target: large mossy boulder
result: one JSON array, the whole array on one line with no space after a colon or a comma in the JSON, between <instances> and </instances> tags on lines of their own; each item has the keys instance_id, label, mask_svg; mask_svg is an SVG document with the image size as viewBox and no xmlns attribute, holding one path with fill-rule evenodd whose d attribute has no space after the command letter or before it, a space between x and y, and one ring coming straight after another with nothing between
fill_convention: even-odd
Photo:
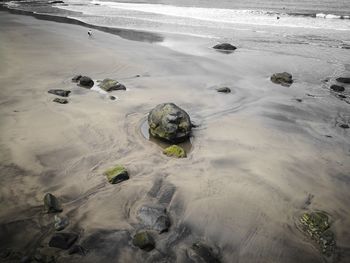
<instances>
[{"instance_id":1,"label":"large mossy boulder","mask_svg":"<svg viewBox=\"0 0 350 263\"><path fill-rule=\"evenodd\" d=\"M100 88L108 92L110 91L117 90L126 90L126 87L122 84L115 80L106 78L108 79L105 79L98 84Z\"/></svg>"},{"instance_id":2,"label":"large mossy boulder","mask_svg":"<svg viewBox=\"0 0 350 263\"><path fill-rule=\"evenodd\" d=\"M91 78L86 76L83 76L79 78L79 82L80 86L84 87L89 88L93 87L94 83L94 82Z\"/></svg>"},{"instance_id":3,"label":"large mossy boulder","mask_svg":"<svg viewBox=\"0 0 350 263\"><path fill-rule=\"evenodd\" d=\"M186 157L186 153L184 149L181 147L177 145L172 145L163 150L163 153L168 156L171 157L181 158L185 158Z\"/></svg>"},{"instance_id":4,"label":"large mossy boulder","mask_svg":"<svg viewBox=\"0 0 350 263\"><path fill-rule=\"evenodd\" d=\"M124 166L120 165L116 165L115 167L111 168L104 172L104 173L108 180L111 184L116 184L129 179L129 177L128 172Z\"/></svg>"},{"instance_id":5,"label":"large mossy boulder","mask_svg":"<svg viewBox=\"0 0 350 263\"><path fill-rule=\"evenodd\" d=\"M300 217L301 226L302 230L312 239L318 243L322 252L327 256L331 256L334 253L335 243L336 245L334 233L329 229L330 225L328 215L323 212L312 212L310 213L305 213Z\"/></svg>"},{"instance_id":6,"label":"large mossy boulder","mask_svg":"<svg viewBox=\"0 0 350 263\"><path fill-rule=\"evenodd\" d=\"M155 247L155 242L151 234L146 231L142 231L144 232L140 232L135 235L134 236L132 241L133 245L138 247L143 250L148 251L150 251L154 249Z\"/></svg>"},{"instance_id":7,"label":"large mossy boulder","mask_svg":"<svg viewBox=\"0 0 350 263\"><path fill-rule=\"evenodd\" d=\"M290 86L293 82L293 80L292 75L286 72L282 72L284 73L276 73L271 76L271 78L270 78L273 83L282 85L283 86Z\"/></svg>"},{"instance_id":8,"label":"large mossy boulder","mask_svg":"<svg viewBox=\"0 0 350 263\"><path fill-rule=\"evenodd\" d=\"M155 137L158 138L175 143L179 142L184 141L189 138L191 131L192 126L189 115L182 109L173 103L164 103L158 105L149 113L148 120L150 134Z\"/></svg>"},{"instance_id":9,"label":"large mossy boulder","mask_svg":"<svg viewBox=\"0 0 350 263\"><path fill-rule=\"evenodd\" d=\"M46 212L49 213L53 213L62 212L63 210L60 205L58 200L55 196L50 193L46 193L43 200L44 202L44 207Z\"/></svg>"}]
</instances>

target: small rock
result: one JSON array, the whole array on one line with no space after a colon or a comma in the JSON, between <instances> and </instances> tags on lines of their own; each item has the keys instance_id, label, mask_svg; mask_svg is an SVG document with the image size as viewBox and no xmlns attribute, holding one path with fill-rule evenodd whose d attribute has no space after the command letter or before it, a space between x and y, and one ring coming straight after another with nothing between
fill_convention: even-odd
<instances>
[{"instance_id":1,"label":"small rock","mask_svg":"<svg viewBox=\"0 0 350 263\"><path fill-rule=\"evenodd\" d=\"M215 89L218 91L216 92L225 93L230 93L231 91L231 89L227 87L223 87Z\"/></svg>"},{"instance_id":2,"label":"small rock","mask_svg":"<svg viewBox=\"0 0 350 263\"><path fill-rule=\"evenodd\" d=\"M79 84L84 87L90 88L93 87L94 83L94 82L91 78L86 76L82 76L79 80Z\"/></svg>"},{"instance_id":3,"label":"small rock","mask_svg":"<svg viewBox=\"0 0 350 263\"><path fill-rule=\"evenodd\" d=\"M213 263L220 263L219 257L216 254L213 250L212 248L201 242L196 242L198 243L193 243L190 250L189 251L189 256L192 258L197 259L200 261L198 262Z\"/></svg>"},{"instance_id":4,"label":"small rock","mask_svg":"<svg viewBox=\"0 0 350 263\"><path fill-rule=\"evenodd\" d=\"M296 99L296 101L301 103L303 100L301 99Z\"/></svg>"},{"instance_id":5,"label":"small rock","mask_svg":"<svg viewBox=\"0 0 350 263\"><path fill-rule=\"evenodd\" d=\"M350 127L348 124L341 124L338 126L344 129L349 129Z\"/></svg>"},{"instance_id":6,"label":"small rock","mask_svg":"<svg viewBox=\"0 0 350 263\"><path fill-rule=\"evenodd\" d=\"M170 220L167 214L166 209L165 207L157 205L144 205L139 209L138 213L138 217L145 226L157 231L160 233L167 232L170 226Z\"/></svg>"},{"instance_id":7,"label":"small rock","mask_svg":"<svg viewBox=\"0 0 350 263\"><path fill-rule=\"evenodd\" d=\"M69 100L60 98L56 98L52 101L60 104L66 104L69 102L67 101Z\"/></svg>"},{"instance_id":8,"label":"small rock","mask_svg":"<svg viewBox=\"0 0 350 263\"><path fill-rule=\"evenodd\" d=\"M61 207L57 198L53 195L49 193L47 193L44 197L44 206L47 213L52 213L61 212L63 211Z\"/></svg>"},{"instance_id":9,"label":"small rock","mask_svg":"<svg viewBox=\"0 0 350 263\"><path fill-rule=\"evenodd\" d=\"M154 249L155 247L155 242L152 236L146 231L142 232L137 233L135 236L134 236L132 241L133 245L138 247L143 250L148 251L150 251Z\"/></svg>"},{"instance_id":10,"label":"small rock","mask_svg":"<svg viewBox=\"0 0 350 263\"><path fill-rule=\"evenodd\" d=\"M181 158L185 158L186 157L186 153L184 149L182 147L175 145L171 145L173 146L170 146L165 149L164 149L163 153L168 156L171 157Z\"/></svg>"},{"instance_id":11,"label":"small rock","mask_svg":"<svg viewBox=\"0 0 350 263\"><path fill-rule=\"evenodd\" d=\"M87 250L83 247L79 245L75 245L77 244L73 245L69 250L68 253L69 255L76 254L83 256L85 256L87 254Z\"/></svg>"},{"instance_id":12,"label":"small rock","mask_svg":"<svg viewBox=\"0 0 350 263\"><path fill-rule=\"evenodd\" d=\"M49 242L49 246L52 247L54 247L66 250L70 248L77 239L78 237L78 235L74 233L55 233L52 237Z\"/></svg>"},{"instance_id":13,"label":"small rock","mask_svg":"<svg viewBox=\"0 0 350 263\"><path fill-rule=\"evenodd\" d=\"M344 92L345 90L346 89L342 86L336 85L331 85L330 89L336 92Z\"/></svg>"},{"instance_id":14,"label":"small rock","mask_svg":"<svg viewBox=\"0 0 350 263\"><path fill-rule=\"evenodd\" d=\"M276 73L271 76L271 78L270 78L273 83L282 85L283 86L290 86L293 82L292 75L286 72L282 72L284 73Z\"/></svg>"},{"instance_id":15,"label":"small rock","mask_svg":"<svg viewBox=\"0 0 350 263\"><path fill-rule=\"evenodd\" d=\"M337 96L342 99L346 99L347 97L347 96L340 94L337 95Z\"/></svg>"},{"instance_id":16,"label":"small rock","mask_svg":"<svg viewBox=\"0 0 350 263\"><path fill-rule=\"evenodd\" d=\"M79 82L80 78L81 80L82 75L77 75L72 78L72 82Z\"/></svg>"},{"instance_id":17,"label":"small rock","mask_svg":"<svg viewBox=\"0 0 350 263\"><path fill-rule=\"evenodd\" d=\"M341 83L348 84L350 84L350 77L340 77L335 80Z\"/></svg>"},{"instance_id":18,"label":"small rock","mask_svg":"<svg viewBox=\"0 0 350 263\"><path fill-rule=\"evenodd\" d=\"M117 97L113 96L108 97L112 100L116 100L116 98Z\"/></svg>"},{"instance_id":19,"label":"small rock","mask_svg":"<svg viewBox=\"0 0 350 263\"><path fill-rule=\"evenodd\" d=\"M104 90L108 92L114 90L126 90L126 87L122 84L115 80L106 78L108 79L105 79L101 82L99 83L99 87Z\"/></svg>"},{"instance_id":20,"label":"small rock","mask_svg":"<svg viewBox=\"0 0 350 263\"><path fill-rule=\"evenodd\" d=\"M72 91L67 90L57 89L52 89L47 92L55 95L64 97L68 97L71 92Z\"/></svg>"},{"instance_id":21,"label":"small rock","mask_svg":"<svg viewBox=\"0 0 350 263\"><path fill-rule=\"evenodd\" d=\"M232 51L237 49L236 47L228 43L220 43L222 44L218 44L213 47L214 49L228 51Z\"/></svg>"},{"instance_id":22,"label":"small rock","mask_svg":"<svg viewBox=\"0 0 350 263\"><path fill-rule=\"evenodd\" d=\"M69 223L68 218L64 217L60 217L56 215L55 215L54 219L55 223L54 226L56 230L56 231L60 231L67 227Z\"/></svg>"},{"instance_id":23,"label":"small rock","mask_svg":"<svg viewBox=\"0 0 350 263\"><path fill-rule=\"evenodd\" d=\"M109 169L104 173L108 180L111 184L116 184L129 179L129 176L127 170L121 165L117 165L114 167Z\"/></svg>"},{"instance_id":24,"label":"small rock","mask_svg":"<svg viewBox=\"0 0 350 263\"><path fill-rule=\"evenodd\" d=\"M57 1L52 1L49 3L54 4L59 4L64 3L64 1L56 0Z\"/></svg>"}]
</instances>

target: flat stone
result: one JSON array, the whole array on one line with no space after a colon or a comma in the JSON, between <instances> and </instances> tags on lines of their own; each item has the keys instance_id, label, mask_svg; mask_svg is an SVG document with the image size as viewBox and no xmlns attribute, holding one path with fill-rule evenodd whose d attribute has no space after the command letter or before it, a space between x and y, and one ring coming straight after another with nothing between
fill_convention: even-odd
<instances>
[{"instance_id":1,"label":"flat stone","mask_svg":"<svg viewBox=\"0 0 350 263\"><path fill-rule=\"evenodd\" d=\"M56 98L52 101L60 104L66 104L69 102L67 101L69 100L60 98Z\"/></svg>"},{"instance_id":2,"label":"flat stone","mask_svg":"<svg viewBox=\"0 0 350 263\"><path fill-rule=\"evenodd\" d=\"M225 93L230 93L231 91L231 89L227 87L222 87L215 89L218 91L216 92Z\"/></svg>"},{"instance_id":3,"label":"flat stone","mask_svg":"<svg viewBox=\"0 0 350 263\"><path fill-rule=\"evenodd\" d=\"M220 43L222 44L218 44L213 47L215 49L228 51L232 51L237 49L238 48L232 45L233 44L225 43Z\"/></svg>"},{"instance_id":4,"label":"flat stone","mask_svg":"<svg viewBox=\"0 0 350 263\"><path fill-rule=\"evenodd\" d=\"M68 97L71 92L72 91L60 89L52 89L47 92L55 95L64 97Z\"/></svg>"},{"instance_id":5,"label":"flat stone","mask_svg":"<svg viewBox=\"0 0 350 263\"><path fill-rule=\"evenodd\" d=\"M52 247L54 247L66 250L70 248L78 238L78 235L74 233L55 233L52 237L49 242L49 246Z\"/></svg>"},{"instance_id":6,"label":"flat stone","mask_svg":"<svg viewBox=\"0 0 350 263\"><path fill-rule=\"evenodd\" d=\"M346 89L342 86L336 85L332 85L331 84L330 89L336 92L344 92L345 90Z\"/></svg>"},{"instance_id":7,"label":"flat stone","mask_svg":"<svg viewBox=\"0 0 350 263\"><path fill-rule=\"evenodd\" d=\"M350 84L350 77L340 77L335 80L341 83L348 84Z\"/></svg>"},{"instance_id":8,"label":"flat stone","mask_svg":"<svg viewBox=\"0 0 350 263\"><path fill-rule=\"evenodd\" d=\"M160 233L167 232L170 226L170 220L167 214L165 207L157 205L144 205L139 209L138 213L138 217L141 221L143 225L157 231Z\"/></svg>"}]
</instances>

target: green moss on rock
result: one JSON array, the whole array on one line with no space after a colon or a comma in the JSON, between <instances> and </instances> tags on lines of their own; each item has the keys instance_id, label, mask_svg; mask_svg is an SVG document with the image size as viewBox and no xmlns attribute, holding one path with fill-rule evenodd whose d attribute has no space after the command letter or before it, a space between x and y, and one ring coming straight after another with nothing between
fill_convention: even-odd
<instances>
[{"instance_id":1,"label":"green moss on rock","mask_svg":"<svg viewBox=\"0 0 350 263\"><path fill-rule=\"evenodd\" d=\"M114 167L109 169L104 173L111 184L116 184L129 179L129 176L127 171L125 167L121 165L117 165Z\"/></svg>"},{"instance_id":2,"label":"green moss on rock","mask_svg":"<svg viewBox=\"0 0 350 263\"><path fill-rule=\"evenodd\" d=\"M165 149L164 149L163 153L168 156L171 157L181 158L185 158L186 157L186 153L184 149L181 147L177 145L174 145L170 146Z\"/></svg>"},{"instance_id":3,"label":"green moss on rock","mask_svg":"<svg viewBox=\"0 0 350 263\"><path fill-rule=\"evenodd\" d=\"M135 235L132 240L133 244L141 249L148 251L151 251L155 246L155 242L153 238L149 233L145 231L146 232L140 232Z\"/></svg>"}]
</instances>

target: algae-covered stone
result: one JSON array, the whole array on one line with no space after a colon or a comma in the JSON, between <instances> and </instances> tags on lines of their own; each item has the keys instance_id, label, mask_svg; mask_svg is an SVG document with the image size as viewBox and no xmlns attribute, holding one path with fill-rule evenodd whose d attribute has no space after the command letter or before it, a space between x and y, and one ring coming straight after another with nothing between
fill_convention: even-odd
<instances>
[{"instance_id":1,"label":"algae-covered stone","mask_svg":"<svg viewBox=\"0 0 350 263\"><path fill-rule=\"evenodd\" d=\"M53 195L51 193L47 193L44 197L44 206L47 213L63 212L62 211L62 209L57 198Z\"/></svg>"},{"instance_id":2,"label":"algae-covered stone","mask_svg":"<svg viewBox=\"0 0 350 263\"><path fill-rule=\"evenodd\" d=\"M174 145L170 146L165 149L164 149L163 153L168 156L171 157L181 158L185 158L186 157L186 153L184 149L181 147L177 145Z\"/></svg>"},{"instance_id":3,"label":"algae-covered stone","mask_svg":"<svg viewBox=\"0 0 350 263\"><path fill-rule=\"evenodd\" d=\"M126 90L126 87L122 84L115 80L106 78L101 82L99 83L99 87L104 90L108 92L114 90Z\"/></svg>"},{"instance_id":4,"label":"algae-covered stone","mask_svg":"<svg viewBox=\"0 0 350 263\"><path fill-rule=\"evenodd\" d=\"M150 134L155 137L169 141L175 143L186 140L190 135L191 129L192 127L189 115L182 109L172 103L164 103L157 106L149 112L148 121Z\"/></svg>"},{"instance_id":5,"label":"algae-covered stone","mask_svg":"<svg viewBox=\"0 0 350 263\"><path fill-rule=\"evenodd\" d=\"M133 244L134 245L146 251L151 251L155 246L155 242L151 234L146 231L142 232L140 232L135 235L132 240Z\"/></svg>"},{"instance_id":6,"label":"algae-covered stone","mask_svg":"<svg viewBox=\"0 0 350 263\"><path fill-rule=\"evenodd\" d=\"M129 179L129 176L127 171L126 168L121 165L118 165L104 172L108 180L111 184L116 184Z\"/></svg>"},{"instance_id":7,"label":"algae-covered stone","mask_svg":"<svg viewBox=\"0 0 350 263\"><path fill-rule=\"evenodd\" d=\"M282 72L284 73L276 73L271 76L271 81L276 84L279 84L283 86L290 86L293 82L293 80L292 75L286 72Z\"/></svg>"}]
</instances>

